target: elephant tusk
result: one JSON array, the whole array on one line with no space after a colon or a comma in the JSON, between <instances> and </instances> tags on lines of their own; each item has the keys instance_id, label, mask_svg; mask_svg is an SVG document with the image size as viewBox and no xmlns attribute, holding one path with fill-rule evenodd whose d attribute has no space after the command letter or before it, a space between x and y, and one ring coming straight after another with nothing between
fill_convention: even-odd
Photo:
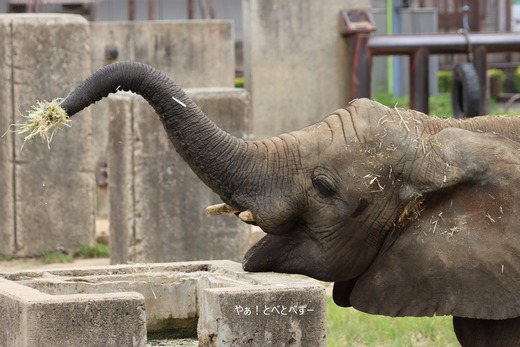
<instances>
[{"instance_id":1,"label":"elephant tusk","mask_svg":"<svg viewBox=\"0 0 520 347\"><path fill-rule=\"evenodd\" d=\"M254 223L255 221L254 217L252 212L248 210L247 210L245 211L244 211L239 214L239 218L244 222L249 223Z\"/></svg>"},{"instance_id":2,"label":"elephant tusk","mask_svg":"<svg viewBox=\"0 0 520 347\"><path fill-rule=\"evenodd\" d=\"M238 216L243 222L250 223L254 223L255 221L254 217L251 211L247 210L242 212L239 210L225 203L213 205L206 207L206 214L210 216L226 215L239 213Z\"/></svg>"},{"instance_id":3,"label":"elephant tusk","mask_svg":"<svg viewBox=\"0 0 520 347\"><path fill-rule=\"evenodd\" d=\"M233 214L240 212L241 211L227 204L223 203L220 204L212 205L207 207L206 210L206 214L210 216L226 215Z\"/></svg>"}]
</instances>

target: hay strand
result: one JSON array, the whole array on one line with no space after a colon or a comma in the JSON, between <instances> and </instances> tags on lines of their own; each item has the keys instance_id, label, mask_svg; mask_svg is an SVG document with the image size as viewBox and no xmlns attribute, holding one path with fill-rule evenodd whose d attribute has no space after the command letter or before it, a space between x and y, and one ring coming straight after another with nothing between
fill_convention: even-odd
<instances>
[{"instance_id":1,"label":"hay strand","mask_svg":"<svg viewBox=\"0 0 520 347\"><path fill-rule=\"evenodd\" d=\"M42 142L47 142L48 149L55 133L62 125L71 127L69 124L70 120L65 110L61 106L63 99L57 98L50 102L46 101L37 101L36 105L31 106L31 110L27 111L27 115L21 115L28 120L23 124L14 124L10 127L15 127L19 130L13 130L19 134L29 133L24 137L24 143L29 140L38 135L42 138Z\"/></svg>"}]
</instances>

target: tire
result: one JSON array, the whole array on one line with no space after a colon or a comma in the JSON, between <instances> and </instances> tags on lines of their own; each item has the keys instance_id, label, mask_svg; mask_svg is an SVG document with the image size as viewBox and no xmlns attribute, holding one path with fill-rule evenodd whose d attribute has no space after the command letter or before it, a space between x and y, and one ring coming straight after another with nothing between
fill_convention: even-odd
<instances>
[{"instance_id":1,"label":"tire","mask_svg":"<svg viewBox=\"0 0 520 347\"><path fill-rule=\"evenodd\" d=\"M482 105L482 91L481 91L479 78L476 69L472 63L465 63L461 64L458 64L454 67L452 81L452 88L451 92L452 108L454 117L459 119L461 118L479 116L483 114Z\"/></svg>"}]
</instances>

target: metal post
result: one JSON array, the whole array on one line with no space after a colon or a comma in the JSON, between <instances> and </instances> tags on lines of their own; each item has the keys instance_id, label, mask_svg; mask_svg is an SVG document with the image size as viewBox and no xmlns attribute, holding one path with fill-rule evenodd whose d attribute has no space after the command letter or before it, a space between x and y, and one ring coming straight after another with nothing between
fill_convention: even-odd
<instances>
[{"instance_id":1,"label":"metal post","mask_svg":"<svg viewBox=\"0 0 520 347\"><path fill-rule=\"evenodd\" d=\"M470 1L469 10L469 28L471 32L480 32L481 27L480 20L480 0L472 0Z\"/></svg>"},{"instance_id":2,"label":"metal post","mask_svg":"<svg viewBox=\"0 0 520 347\"><path fill-rule=\"evenodd\" d=\"M195 18L195 7L194 0L187 0L188 20L189 19L191 20Z\"/></svg>"},{"instance_id":3,"label":"metal post","mask_svg":"<svg viewBox=\"0 0 520 347\"><path fill-rule=\"evenodd\" d=\"M155 0L148 0L148 20L155 20Z\"/></svg>"},{"instance_id":4,"label":"metal post","mask_svg":"<svg viewBox=\"0 0 520 347\"><path fill-rule=\"evenodd\" d=\"M411 108L427 114L429 113L429 65L429 51L425 48L420 48L410 56L410 106Z\"/></svg>"},{"instance_id":5,"label":"metal post","mask_svg":"<svg viewBox=\"0 0 520 347\"><path fill-rule=\"evenodd\" d=\"M481 93L481 99L482 103L481 106L481 110L486 114L488 113L487 96L486 94L488 90L487 85L487 51L486 47L482 46L477 46L479 47L474 47L473 52L473 63L479 78L479 81Z\"/></svg>"},{"instance_id":6,"label":"metal post","mask_svg":"<svg viewBox=\"0 0 520 347\"><path fill-rule=\"evenodd\" d=\"M129 21L135 21L136 18L135 13L135 0L128 0L128 15Z\"/></svg>"},{"instance_id":7,"label":"metal post","mask_svg":"<svg viewBox=\"0 0 520 347\"><path fill-rule=\"evenodd\" d=\"M402 57L393 57L393 64L387 68L393 69L392 78L393 82L392 91L394 95L400 96L404 96L404 92L402 88L402 71L404 63ZM397 35L401 34L402 19L401 10L403 7L403 0L392 0L392 16L391 14L392 22L392 35Z\"/></svg>"},{"instance_id":8,"label":"metal post","mask_svg":"<svg viewBox=\"0 0 520 347\"><path fill-rule=\"evenodd\" d=\"M352 38L354 48L351 52L352 74L351 85L350 89L351 95L350 99L361 98L365 97L370 99L371 93L371 78L372 60L368 51L367 46L369 36L360 34Z\"/></svg>"},{"instance_id":9,"label":"metal post","mask_svg":"<svg viewBox=\"0 0 520 347\"><path fill-rule=\"evenodd\" d=\"M375 30L375 21L370 11L362 10L342 10L339 17L340 23L340 33L349 39L349 47L353 47L350 52L350 60L352 68L350 82L350 94L347 99L353 99L363 97L370 97L371 93L371 71L372 61L369 50L367 46L370 38L370 34Z\"/></svg>"}]
</instances>

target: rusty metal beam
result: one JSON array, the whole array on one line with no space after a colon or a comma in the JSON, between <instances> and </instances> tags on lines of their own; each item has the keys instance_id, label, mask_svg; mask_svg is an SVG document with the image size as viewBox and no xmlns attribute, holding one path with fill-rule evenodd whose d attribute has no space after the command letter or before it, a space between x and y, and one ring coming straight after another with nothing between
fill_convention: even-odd
<instances>
[{"instance_id":1,"label":"rusty metal beam","mask_svg":"<svg viewBox=\"0 0 520 347\"><path fill-rule=\"evenodd\" d=\"M516 52L520 50L520 35L517 33L470 33L466 36L461 34L436 34L414 35L384 35L371 37L368 43L368 49L372 55L409 55L422 48L426 48L432 54L448 54L459 53L464 54L468 52L468 42L470 46L485 46L488 53L495 53Z\"/></svg>"},{"instance_id":2,"label":"rusty metal beam","mask_svg":"<svg viewBox=\"0 0 520 347\"><path fill-rule=\"evenodd\" d=\"M486 76L487 64L487 53L503 53L520 51L520 35L516 33L471 33L465 32L454 34L391 35L369 36L376 29L370 11L364 10L345 10L340 12L340 33L349 39L349 47L351 47L351 55L352 71L350 83L350 98L367 97L371 95L371 70L372 56L406 55L410 57L410 101L411 107L425 113L429 112L428 99L429 94L428 73L428 62L430 54L467 54L469 60L473 62L479 76L479 82L483 91L487 90L487 80ZM486 98L482 98L482 109L485 110L487 104Z\"/></svg>"},{"instance_id":3,"label":"rusty metal beam","mask_svg":"<svg viewBox=\"0 0 520 347\"><path fill-rule=\"evenodd\" d=\"M349 47L353 47L350 51L350 59L352 67L351 72L352 76L350 80L350 92L349 99L364 97L370 97L370 93L371 85L370 81L372 62L368 53L367 44L370 38L370 34L376 30L375 21L372 13L368 10L341 10L339 18L339 25L340 33L349 39Z\"/></svg>"},{"instance_id":4,"label":"rusty metal beam","mask_svg":"<svg viewBox=\"0 0 520 347\"><path fill-rule=\"evenodd\" d=\"M367 43L369 39L368 35L358 35L350 40L352 46L350 59L352 67L351 73L352 75L350 89L350 99L365 97L368 98L371 96L371 78L372 60L368 54L366 54L367 50Z\"/></svg>"}]
</instances>

